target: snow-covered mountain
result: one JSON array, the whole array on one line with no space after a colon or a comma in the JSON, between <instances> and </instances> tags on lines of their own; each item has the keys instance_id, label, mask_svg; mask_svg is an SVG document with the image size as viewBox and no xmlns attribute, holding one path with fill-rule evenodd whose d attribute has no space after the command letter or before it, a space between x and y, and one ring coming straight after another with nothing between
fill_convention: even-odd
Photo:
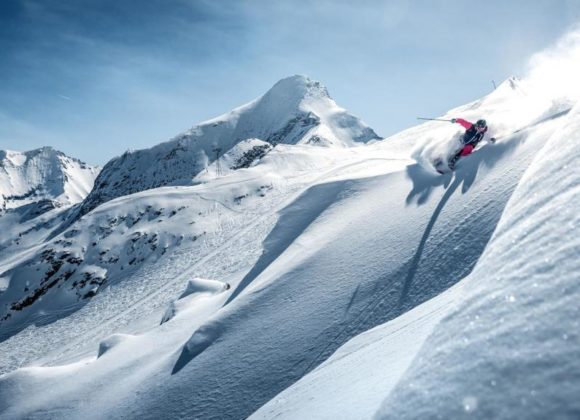
<instances>
[{"instance_id":1,"label":"snow-covered mountain","mask_svg":"<svg viewBox=\"0 0 580 420\"><path fill-rule=\"evenodd\" d=\"M332 149L342 149L376 139L374 131L336 105L321 84L303 76L294 76L282 80L260 98L227 114L197 126L173 140L150 149L126 153L108 163L99 175L89 196L74 212L73 217L62 215L39 223L44 229L36 229L37 225L21 227L5 244L0 241L0 249L4 248L5 265L0 258L0 276L3 286L0 291L0 340L19 330L55 318L47 315L65 306L76 309L103 288L125 277L127 272L139 268L145 261L152 262L183 242L212 236L216 226L199 225L199 219L212 208L194 194L158 196L159 191L140 197L131 204L106 206L104 212L94 208L115 198L167 185L189 185L203 183L253 166L277 146L287 156L284 146L303 144L306 150L316 148L321 150L310 155L321 155ZM272 188L273 180L271 176L258 181L235 186L220 202L238 206L242 201L249 202L252 195L265 196ZM305 157L302 162L290 162L287 172L313 161L312 157ZM220 159L211 158L211 151L220 146ZM186 209L198 212L192 216Z\"/></svg>"},{"instance_id":2,"label":"snow-covered mountain","mask_svg":"<svg viewBox=\"0 0 580 420\"><path fill-rule=\"evenodd\" d=\"M488 96L450 111L443 118L487 119L497 143L483 143L474 154L459 161L456 172L442 176L433 171L431 161L457 147L458 126L430 121L379 142L361 141L354 133L368 130L357 122L345 137L320 134L342 113L315 113L322 123L303 131L294 124L282 142L269 137L294 118L294 111L318 103L331 103L321 85L296 77L279 82L292 84L297 101L266 101L271 131L248 130L244 136L192 137L182 143L189 147L172 155L175 171L153 184L164 164L157 161L180 143L180 139L110 161L110 180L120 180L134 168L138 189L125 188L126 180L85 202L85 215L57 234L46 236L58 223L22 235L28 246L24 251L0 255L0 335L0 370L0 417L11 418L263 418L463 418L575 418L578 381L577 286L579 153L575 147L580 113L556 99L528 106L535 97L524 81L509 79ZM236 134L245 114L251 115L276 87L262 98L219 119ZM203 150L206 156L202 172L186 171L180 162ZM333 147L315 147L309 139L317 132ZM219 161L206 152L223 145ZM204 123L201 133L212 132L212 123Z\"/></svg>"},{"instance_id":3,"label":"snow-covered mountain","mask_svg":"<svg viewBox=\"0 0 580 420\"><path fill-rule=\"evenodd\" d=\"M251 139L259 139L273 146L280 144L308 144L331 147L347 147L379 139L378 135L361 121L338 106L323 85L304 76L297 75L280 80L266 94L251 102L221 116L202 123L166 142L149 149L128 152L110 161L103 169L96 181L95 187L80 208L80 215L85 214L102 203L120 196L166 185L190 185L194 177L206 169L212 163L239 143ZM257 150L266 151L264 147L258 146Z\"/></svg>"},{"instance_id":4,"label":"snow-covered mountain","mask_svg":"<svg viewBox=\"0 0 580 420\"><path fill-rule=\"evenodd\" d=\"M77 159L69 157L62 153L50 147L45 147L25 152L21 152L6 150L0 150L0 211L35 204L37 212L45 211L51 208L59 207L77 203L83 200L91 190L99 170Z\"/></svg>"}]
</instances>

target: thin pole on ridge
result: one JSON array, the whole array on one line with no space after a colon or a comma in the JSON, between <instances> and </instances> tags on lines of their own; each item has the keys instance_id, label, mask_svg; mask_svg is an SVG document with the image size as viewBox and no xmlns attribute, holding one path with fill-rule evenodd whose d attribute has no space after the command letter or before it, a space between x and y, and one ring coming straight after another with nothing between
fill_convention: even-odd
<instances>
[{"instance_id":1,"label":"thin pole on ridge","mask_svg":"<svg viewBox=\"0 0 580 420\"><path fill-rule=\"evenodd\" d=\"M449 119L431 118L417 117L418 120L438 121L450 122L453 120Z\"/></svg>"}]
</instances>

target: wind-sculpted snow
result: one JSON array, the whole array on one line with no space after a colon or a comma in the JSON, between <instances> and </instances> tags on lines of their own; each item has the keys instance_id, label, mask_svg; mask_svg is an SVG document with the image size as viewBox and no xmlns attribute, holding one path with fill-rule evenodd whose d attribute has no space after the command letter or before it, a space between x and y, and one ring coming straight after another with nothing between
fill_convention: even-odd
<instances>
[{"instance_id":1,"label":"wind-sculpted snow","mask_svg":"<svg viewBox=\"0 0 580 420\"><path fill-rule=\"evenodd\" d=\"M115 347L119 345L127 340L131 340L132 336L125 334L113 334L101 342L99 346L97 357L99 358L104 355L108 352Z\"/></svg>"},{"instance_id":2,"label":"wind-sculpted snow","mask_svg":"<svg viewBox=\"0 0 580 420\"><path fill-rule=\"evenodd\" d=\"M213 280L195 278L188 281L185 289L178 299L170 303L162 318L161 323L164 323L169 321L179 314L183 315L185 311L186 313L190 308L194 308L200 295L212 294L217 294L225 292L230 289L230 283Z\"/></svg>"},{"instance_id":3,"label":"wind-sculpted snow","mask_svg":"<svg viewBox=\"0 0 580 420\"><path fill-rule=\"evenodd\" d=\"M172 140L149 149L128 152L106 164L95 183L95 188L81 206L79 216L87 213L99 205L116 197L166 185L191 185L193 178L239 143L251 139L259 139L274 146L280 143L289 144L304 143L308 144L345 147L378 139L376 133L357 118L350 115L330 98L325 87L319 83L303 76L293 76L280 81L261 97L224 115L200 124L181 134ZM237 167L244 167L243 162Z\"/></svg>"},{"instance_id":4,"label":"wind-sculpted snow","mask_svg":"<svg viewBox=\"0 0 580 420\"><path fill-rule=\"evenodd\" d=\"M443 293L395 319L356 336L338 349L332 356L314 370L276 396L250 416L250 420L267 419L286 419L309 418L335 420L368 419L373 417L384 398L396 385L413 361L417 352L437 323L461 295L461 282Z\"/></svg>"},{"instance_id":5,"label":"wind-sculpted snow","mask_svg":"<svg viewBox=\"0 0 580 420\"><path fill-rule=\"evenodd\" d=\"M580 338L579 329L580 309L577 303L580 298L580 240L578 234L580 226L580 178L578 142L580 138L580 107L577 106L541 151L515 191L490 245L472 274L464 282L464 293L450 312L433 331L409 371L383 405L378 418L479 418L514 419L577 418L580 413L580 404L577 397L580 390Z\"/></svg>"},{"instance_id":6,"label":"wind-sculpted snow","mask_svg":"<svg viewBox=\"0 0 580 420\"><path fill-rule=\"evenodd\" d=\"M284 249L275 251L277 258L249 278L251 282L221 315L192 336L192 342L186 345L175 365L175 383L170 392L176 392L187 384L192 387L197 401L209 401L211 394L199 388L206 375L220 378L219 393L233 394L233 388L250 390L234 400L229 408L200 404L189 409L188 414L194 417L203 413L216 416L221 413L233 418L242 418L318 365L342 344L363 331L394 318L443 291L468 274L485 248L503 209L525 166L516 163L517 170L511 167L514 157L509 148L502 154L484 153L457 172L455 179L436 177L420 168L410 167L408 174L394 174L372 180L320 187L341 190L327 209L305 228L298 222L300 236ZM230 361L229 368L244 373L236 376L235 382L227 380L225 370L216 362L220 359ZM282 217L278 229L274 228L272 236L287 230L294 233L292 220ZM520 150L516 162L530 162L534 149ZM290 214L292 209L316 209L312 202L300 201L286 211ZM275 303L278 298L290 302L282 312ZM303 200L323 196L322 191L312 190ZM430 198L417 206L415 201L425 193ZM243 354L233 354L233 348L244 347ZM476 173L479 166L481 173L471 181L471 174ZM249 294L247 300L241 299L243 293ZM275 244L274 237L264 242ZM154 401L147 409L154 409ZM247 342L248 333L253 339Z\"/></svg>"},{"instance_id":7,"label":"wind-sculpted snow","mask_svg":"<svg viewBox=\"0 0 580 420\"><path fill-rule=\"evenodd\" d=\"M365 150L327 149L300 146L280 145L262 158L260 165L234 171L229 174L194 187L170 187L152 190L112 201L86 216L56 237L51 233L62 223L60 212L41 216L41 227L31 221L24 225L16 224L23 233L15 235L25 251L14 250L12 258L7 247L3 251L4 261L0 262L0 298L4 304L3 316L7 317L0 327L0 335L8 340L0 344L0 372L4 372L47 352L48 347L54 349L58 343L69 352L78 346L78 331L91 334L98 343L101 318L115 318L118 312L128 312L123 316L124 322L140 319L134 314L167 306L181 291L182 277L199 264L228 276L233 264L238 269L251 263L251 256L259 252L259 238L267 232L274 208L311 182L336 171L336 163L362 168L361 159L371 168L378 170L385 159L366 160ZM251 243L230 249L228 242L237 237ZM150 306L138 306L145 295L154 303ZM211 259L222 247L219 264ZM157 313L154 317L156 325L162 315ZM42 344L46 335L51 344ZM94 304L89 301L103 294ZM264 144L253 140L252 145ZM28 335L38 337L31 341ZM98 309L104 305L108 310Z\"/></svg>"}]
</instances>

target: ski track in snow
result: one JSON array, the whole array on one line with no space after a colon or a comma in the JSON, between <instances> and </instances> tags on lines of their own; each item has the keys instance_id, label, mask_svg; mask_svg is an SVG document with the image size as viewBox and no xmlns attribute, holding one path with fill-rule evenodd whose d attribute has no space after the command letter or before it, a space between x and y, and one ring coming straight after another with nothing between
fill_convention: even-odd
<instances>
[{"instance_id":1,"label":"ski track in snow","mask_svg":"<svg viewBox=\"0 0 580 420\"><path fill-rule=\"evenodd\" d=\"M282 202L264 203L267 207L254 214L254 218L249 223L244 220L241 225L227 227L234 232L216 239L217 243L207 245L208 252L200 257L198 247L180 249L154 263L144 267L118 284L114 285L88 305L64 319L40 328L31 327L0 345L6 358L0 357L0 365L5 372L36 359L35 365L61 363L83 351L90 353L94 352L100 340L115 331L129 331L134 333L140 330L131 324L145 318L160 317L160 313L181 290L188 279L199 273L208 278L220 278L242 270L258 257L260 241L277 220L276 213L290 203L308 186L319 183L358 165L393 160L388 158L371 158L357 161L335 167L304 183L299 179L313 177L310 173L296 176L290 190L281 195ZM223 262L237 257L232 265L219 270ZM218 201L205 198L200 194L201 199L210 200L231 211L230 207ZM44 330L51 343L44 342L39 336ZM78 307L74 305L70 308L62 308L62 314ZM47 353L47 347L57 349ZM144 288L142 282L148 282ZM53 339L59 336L59 342ZM231 185L225 183L219 186ZM235 241L242 238L240 243ZM141 296L140 291L146 292Z\"/></svg>"}]
</instances>

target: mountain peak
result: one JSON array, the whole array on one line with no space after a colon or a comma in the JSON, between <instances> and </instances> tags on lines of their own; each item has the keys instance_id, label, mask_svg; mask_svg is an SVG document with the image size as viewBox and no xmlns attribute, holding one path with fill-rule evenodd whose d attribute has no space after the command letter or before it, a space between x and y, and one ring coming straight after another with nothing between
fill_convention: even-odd
<instances>
[{"instance_id":1,"label":"mountain peak","mask_svg":"<svg viewBox=\"0 0 580 420\"><path fill-rule=\"evenodd\" d=\"M379 137L371 128L339 106L330 97L326 88L319 82L302 75L295 75L280 80L262 96L225 114L199 124L169 141L147 149L127 153L108 162L95 182L95 187L84 201L78 214L79 218L101 204L118 197L161 186L170 185L191 184L193 179L213 162L240 143L252 139L257 139L272 146L279 144L307 144L330 147L348 147L366 143Z\"/></svg>"},{"instance_id":2,"label":"mountain peak","mask_svg":"<svg viewBox=\"0 0 580 420\"><path fill-rule=\"evenodd\" d=\"M497 88L498 89L505 89L516 90L521 89L521 85L522 83L521 79L517 77L512 75L502 82Z\"/></svg>"},{"instance_id":3,"label":"mountain peak","mask_svg":"<svg viewBox=\"0 0 580 420\"><path fill-rule=\"evenodd\" d=\"M280 96L293 97L297 99L303 99L307 97L313 97L330 98L327 88L323 84L304 75L293 75L280 80L263 96Z\"/></svg>"},{"instance_id":4,"label":"mountain peak","mask_svg":"<svg viewBox=\"0 0 580 420\"><path fill-rule=\"evenodd\" d=\"M46 146L24 152L9 150L0 150L0 199L0 209L4 210L44 201L52 201L67 205L81 201L88 193L98 172L98 168L92 167L49 146Z\"/></svg>"},{"instance_id":5,"label":"mountain peak","mask_svg":"<svg viewBox=\"0 0 580 420\"><path fill-rule=\"evenodd\" d=\"M262 96L258 99L254 106L253 113L256 117L257 115L264 125L273 128L281 128L277 125L285 123L287 119L302 113L312 111L311 104L318 104L318 108L331 108L336 105L330 97L326 88L319 82L302 75L295 75L280 80ZM256 133L255 137L261 137L260 133Z\"/></svg>"}]
</instances>

